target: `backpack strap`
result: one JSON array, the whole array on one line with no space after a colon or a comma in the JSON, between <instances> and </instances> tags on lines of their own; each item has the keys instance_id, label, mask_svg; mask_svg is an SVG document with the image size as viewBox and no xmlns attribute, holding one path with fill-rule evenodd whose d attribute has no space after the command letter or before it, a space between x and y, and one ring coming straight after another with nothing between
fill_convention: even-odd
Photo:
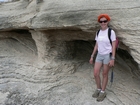
<instances>
[{"instance_id":1,"label":"backpack strap","mask_svg":"<svg viewBox=\"0 0 140 105\"><path fill-rule=\"evenodd\" d=\"M97 31L97 38L100 30L100 29Z\"/></svg>"},{"instance_id":2,"label":"backpack strap","mask_svg":"<svg viewBox=\"0 0 140 105\"><path fill-rule=\"evenodd\" d=\"M111 46L112 46L111 34L111 28L109 28L108 31L108 36Z\"/></svg>"}]
</instances>

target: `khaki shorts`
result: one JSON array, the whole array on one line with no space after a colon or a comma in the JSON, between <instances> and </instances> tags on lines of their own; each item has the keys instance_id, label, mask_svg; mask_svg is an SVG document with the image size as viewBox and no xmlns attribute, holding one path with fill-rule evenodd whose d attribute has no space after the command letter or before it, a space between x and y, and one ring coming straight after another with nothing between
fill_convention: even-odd
<instances>
[{"instance_id":1,"label":"khaki shorts","mask_svg":"<svg viewBox=\"0 0 140 105\"><path fill-rule=\"evenodd\" d=\"M109 62L111 59L110 54L108 54L102 55L98 53L96 57L96 58L95 62L99 62L105 64L109 64Z\"/></svg>"}]
</instances>

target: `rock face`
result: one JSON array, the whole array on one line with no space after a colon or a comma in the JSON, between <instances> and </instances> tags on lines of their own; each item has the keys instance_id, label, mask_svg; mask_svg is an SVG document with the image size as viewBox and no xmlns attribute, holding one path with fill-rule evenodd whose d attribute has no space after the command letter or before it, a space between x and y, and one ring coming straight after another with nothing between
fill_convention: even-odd
<instances>
[{"instance_id":1,"label":"rock face","mask_svg":"<svg viewBox=\"0 0 140 105\"><path fill-rule=\"evenodd\" d=\"M140 1L134 0L121 0L117 1L105 0L66 0L68 1L60 0L14 0L10 2L0 4L0 54L0 105L97 105L95 104L104 105L139 105L140 91L140 83L139 79L140 73L140 66L139 35L139 21L140 17L137 15L140 11L139 4ZM113 84L111 88L109 83L106 90L108 94L106 99L103 102L99 103L95 99L91 97L93 92L96 88L95 82L93 78L93 66L88 63L88 61L94 46L94 41L95 33L99 27L97 20L97 16L101 13L108 13L111 17L110 27L114 29L120 40L120 45L116 58L116 64L114 71L115 76Z\"/></svg>"}]
</instances>

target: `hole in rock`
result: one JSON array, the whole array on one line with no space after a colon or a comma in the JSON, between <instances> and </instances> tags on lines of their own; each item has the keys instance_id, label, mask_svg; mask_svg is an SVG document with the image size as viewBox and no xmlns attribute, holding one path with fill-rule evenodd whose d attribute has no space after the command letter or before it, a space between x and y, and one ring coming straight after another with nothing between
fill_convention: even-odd
<instances>
[{"instance_id":1,"label":"hole in rock","mask_svg":"<svg viewBox=\"0 0 140 105\"><path fill-rule=\"evenodd\" d=\"M17 30L12 30L5 32L1 32L0 35L1 36L0 39L0 49L1 47L0 53L1 57L3 57L8 58L5 60L10 59L12 58L13 60L16 59L23 61L27 61L33 58L35 58L37 51L36 45L34 40L32 38L31 34L28 30L20 29L15 29Z\"/></svg>"}]
</instances>

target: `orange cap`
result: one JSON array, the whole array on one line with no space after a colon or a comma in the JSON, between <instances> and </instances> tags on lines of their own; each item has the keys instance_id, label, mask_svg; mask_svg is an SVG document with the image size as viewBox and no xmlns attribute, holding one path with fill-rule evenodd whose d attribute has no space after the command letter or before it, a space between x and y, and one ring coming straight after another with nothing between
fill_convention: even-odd
<instances>
[{"instance_id":1,"label":"orange cap","mask_svg":"<svg viewBox=\"0 0 140 105\"><path fill-rule=\"evenodd\" d=\"M110 21L110 18L108 14L100 14L98 17L98 22L100 22L100 20L103 16L104 17L109 21Z\"/></svg>"}]
</instances>

